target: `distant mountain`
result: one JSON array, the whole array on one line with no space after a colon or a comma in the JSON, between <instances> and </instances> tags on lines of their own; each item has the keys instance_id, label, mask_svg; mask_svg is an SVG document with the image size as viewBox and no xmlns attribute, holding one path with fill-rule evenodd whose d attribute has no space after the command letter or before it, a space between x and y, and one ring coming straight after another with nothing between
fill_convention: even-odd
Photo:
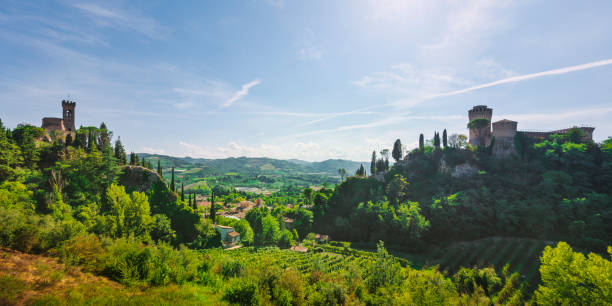
<instances>
[{"instance_id":1,"label":"distant mountain","mask_svg":"<svg viewBox=\"0 0 612 306\"><path fill-rule=\"evenodd\" d=\"M335 184L339 182L338 169L344 168L348 175L353 175L362 163L367 170L370 164L346 160L332 159L320 162L310 162L296 159L286 160L267 158L251 158L245 157L218 159L212 159L181 157L175 157L162 155L139 153L138 156L152 162L152 167L156 169L158 160L160 161L165 179L170 179L171 173L170 168L175 167L176 178L188 188L200 188L205 185L210 186L220 184L237 187L254 187L267 190L277 190L291 185L304 187L325 184Z\"/></svg>"},{"instance_id":2,"label":"distant mountain","mask_svg":"<svg viewBox=\"0 0 612 306\"><path fill-rule=\"evenodd\" d=\"M278 170L283 171L293 171L309 173L326 173L332 175L337 175L337 170L343 168L347 170L347 173L352 174L363 164L366 169L369 169L369 162L360 162L338 159L330 159L319 162L312 162L296 159L282 160L269 158L233 157L222 159L211 159L184 157L175 157L162 155L143 153L137 153L138 156L143 156L148 160L162 158L162 163L164 168L173 166L190 168L193 166L207 167L216 174L231 172L236 172L241 173L245 172Z\"/></svg>"}]
</instances>

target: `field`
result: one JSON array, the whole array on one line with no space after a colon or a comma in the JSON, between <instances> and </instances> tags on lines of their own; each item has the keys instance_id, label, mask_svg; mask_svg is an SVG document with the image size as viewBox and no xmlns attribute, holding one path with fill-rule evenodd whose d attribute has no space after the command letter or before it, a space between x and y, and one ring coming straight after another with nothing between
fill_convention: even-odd
<instances>
[{"instance_id":1,"label":"field","mask_svg":"<svg viewBox=\"0 0 612 306\"><path fill-rule=\"evenodd\" d=\"M229 256L247 266L264 263L278 266L283 269L288 268L292 268L305 274L318 270L325 273L329 273L333 274L337 272L346 270L350 265L359 268L364 268L368 262L372 260L373 252L366 255L344 255L332 252L310 253L303 253L285 249L279 249L275 247L256 248L250 247L243 248L228 251L214 250L208 250L204 253L213 256Z\"/></svg>"},{"instance_id":2,"label":"field","mask_svg":"<svg viewBox=\"0 0 612 306\"><path fill-rule=\"evenodd\" d=\"M509 263L510 271L520 273L523 280L529 283L531 287L535 287L539 279L539 259L545 246L553 243L540 240L520 238L495 237L472 241L456 243L447 246L438 250L434 256L435 259L429 264L438 264L441 271L446 271L450 274L454 273L462 267L483 267L492 266L500 273L505 264Z\"/></svg>"}]
</instances>

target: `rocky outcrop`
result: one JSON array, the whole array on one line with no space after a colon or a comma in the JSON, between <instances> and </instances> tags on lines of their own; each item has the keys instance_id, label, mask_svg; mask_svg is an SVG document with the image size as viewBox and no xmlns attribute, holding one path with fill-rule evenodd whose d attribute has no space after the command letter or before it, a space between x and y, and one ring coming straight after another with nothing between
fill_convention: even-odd
<instances>
[{"instance_id":1,"label":"rocky outcrop","mask_svg":"<svg viewBox=\"0 0 612 306\"><path fill-rule=\"evenodd\" d=\"M451 172L451 176L454 178L460 178L469 177L478 173L478 168L468 163L464 163L458 165L453 168Z\"/></svg>"},{"instance_id":2,"label":"rocky outcrop","mask_svg":"<svg viewBox=\"0 0 612 306\"><path fill-rule=\"evenodd\" d=\"M151 189L151 187L154 183L162 181L161 177L155 172L149 169L140 166L136 166L128 165L123 168L120 176L119 177L119 184L125 186L127 190L132 191L145 192Z\"/></svg>"}]
</instances>

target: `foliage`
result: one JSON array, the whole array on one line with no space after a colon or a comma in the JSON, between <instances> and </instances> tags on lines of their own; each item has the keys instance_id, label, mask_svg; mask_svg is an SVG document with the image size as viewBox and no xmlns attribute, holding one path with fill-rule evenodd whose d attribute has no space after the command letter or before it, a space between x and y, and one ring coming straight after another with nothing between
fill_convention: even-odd
<instances>
[{"instance_id":1,"label":"foliage","mask_svg":"<svg viewBox=\"0 0 612 306\"><path fill-rule=\"evenodd\" d=\"M542 263L540 270L543 284L539 286L535 294L535 299L538 304L591 305L604 305L612 299L612 285L610 281L612 277L612 262L598 255L591 253L586 257L580 253L574 252L567 243L559 242L555 248L548 246L544 251L541 258ZM608 247L608 253L612 257L612 247Z\"/></svg>"}]
</instances>

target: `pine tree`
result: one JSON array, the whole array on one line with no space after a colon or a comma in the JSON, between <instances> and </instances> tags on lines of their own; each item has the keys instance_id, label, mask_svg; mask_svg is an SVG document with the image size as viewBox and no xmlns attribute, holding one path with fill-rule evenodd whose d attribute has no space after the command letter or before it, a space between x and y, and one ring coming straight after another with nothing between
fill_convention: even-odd
<instances>
[{"instance_id":1,"label":"pine tree","mask_svg":"<svg viewBox=\"0 0 612 306\"><path fill-rule=\"evenodd\" d=\"M68 148L68 146L72 146L73 141L72 134L70 133L68 133L65 140L65 144ZM0 131L0 132L4 132L2 131Z\"/></svg>"},{"instance_id":2,"label":"pine tree","mask_svg":"<svg viewBox=\"0 0 612 306\"><path fill-rule=\"evenodd\" d=\"M373 176L376 172L376 161L377 163L376 155L376 151L373 151L372 156L370 167L371 176L372 174Z\"/></svg>"},{"instance_id":3,"label":"pine tree","mask_svg":"<svg viewBox=\"0 0 612 306\"><path fill-rule=\"evenodd\" d=\"M184 185L182 181L181 184L181 200L184 204L185 198L184 189Z\"/></svg>"},{"instance_id":4,"label":"pine tree","mask_svg":"<svg viewBox=\"0 0 612 306\"><path fill-rule=\"evenodd\" d=\"M144 156L141 158L141 165L143 168L146 167L146 160Z\"/></svg>"},{"instance_id":5,"label":"pine tree","mask_svg":"<svg viewBox=\"0 0 612 306\"><path fill-rule=\"evenodd\" d=\"M137 157L134 152L131 152L130 155L130 165L133 165L131 166L137 165Z\"/></svg>"},{"instance_id":6,"label":"pine tree","mask_svg":"<svg viewBox=\"0 0 612 306\"><path fill-rule=\"evenodd\" d=\"M425 148L424 147L424 135L421 133L419 137L419 150L422 152L424 152Z\"/></svg>"},{"instance_id":7,"label":"pine tree","mask_svg":"<svg viewBox=\"0 0 612 306\"><path fill-rule=\"evenodd\" d=\"M157 172L159 175L159 176L163 178L161 164L160 159L158 159Z\"/></svg>"},{"instance_id":8,"label":"pine tree","mask_svg":"<svg viewBox=\"0 0 612 306\"><path fill-rule=\"evenodd\" d=\"M392 152L392 156L395 160L397 162L402 159L403 155L402 146L400 139L397 139L394 144Z\"/></svg>"},{"instance_id":9,"label":"pine tree","mask_svg":"<svg viewBox=\"0 0 612 306\"><path fill-rule=\"evenodd\" d=\"M174 165L172 168L171 177L171 181L170 188L174 193L175 189L175 176Z\"/></svg>"},{"instance_id":10,"label":"pine tree","mask_svg":"<svg viewBox=\"0 0 612 306\"><path fill-rule=\"evenodd\" d=\"M119 137L115 143L115 151L114 155L120 164L126 164L127 162L127 158L125 150Z\"/></svg>"},{"instance_id":11,"label":"pine tree","mask_svg":"<svg viewBox=\"0 0 612 306\"><path fill-rule=\"evenodd\" d=\"M446 149L448 145L448 143L447 130L445 129L443 130L442 139L443 147Z\"/></svg>"}]
</instances>

